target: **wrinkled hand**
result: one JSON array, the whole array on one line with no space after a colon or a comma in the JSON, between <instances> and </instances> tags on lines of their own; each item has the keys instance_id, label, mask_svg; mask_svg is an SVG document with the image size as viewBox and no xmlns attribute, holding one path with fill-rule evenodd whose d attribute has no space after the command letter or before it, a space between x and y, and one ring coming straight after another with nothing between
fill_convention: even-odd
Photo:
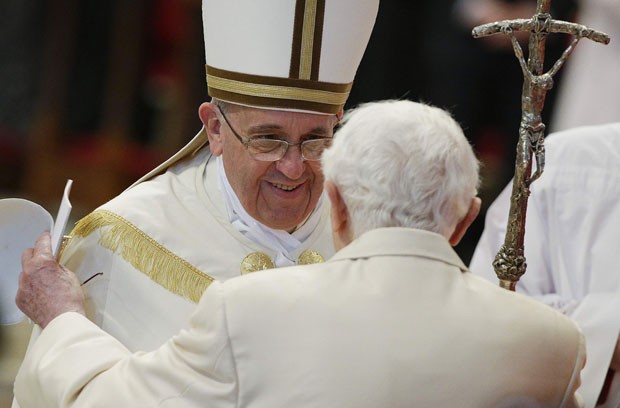
<instances>
[{"instance_id":1,"label":"wrinkled hand","mask_svg":"<svg viewBox=\"0 0 620 408\"><path fill-rule=\"evenodd\" d=\"M22 271L19 278L19 288L16 297L16 304L29 318L43 328L53 319L63 313L71 311L85 314L83 293L76 275L65 267L56 262L51 249L51 240L49 232L45 232L38 237L34 248L26 249L22 255Z\"/></svg>"}]
</instances>

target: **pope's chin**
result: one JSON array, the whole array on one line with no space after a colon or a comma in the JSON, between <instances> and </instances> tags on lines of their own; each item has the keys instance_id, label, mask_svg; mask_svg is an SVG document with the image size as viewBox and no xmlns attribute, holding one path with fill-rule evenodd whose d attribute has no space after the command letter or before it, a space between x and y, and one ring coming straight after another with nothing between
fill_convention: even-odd
<instances>
[{"instance_id":1,"label":"pope's chin","mask_svg":"<svg viewBox=\"0 0 620 408\"><path fill-rule=\"evenodd\" d=\"M261 192L261 198L257 204L257 218L260 222L273 229L286 230L291 230L295 228L305 220L318 200L318 195L314 201L312 195L307 183L303 183L292 190L288 191L279 188L268 182L264 182L264 187Z\"/></svg>"}]
</instances>

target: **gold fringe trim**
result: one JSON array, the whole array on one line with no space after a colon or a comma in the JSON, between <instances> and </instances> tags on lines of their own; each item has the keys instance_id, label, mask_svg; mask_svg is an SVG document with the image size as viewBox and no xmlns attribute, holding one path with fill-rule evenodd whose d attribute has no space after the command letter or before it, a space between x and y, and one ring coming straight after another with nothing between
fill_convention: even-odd
<instances>
[{"instance_id":1,"label":"gold fringe trim","mask_svg":"<svg viewBox=\"0 0 620 408\"><path fill-rule=\"evenodd\" d=\"M79 221L71 233L72 236L86 237L95 231L100 230L99 244L115 253L120 253L121 257L152 280L169 291L197 303L204 292L214 279L164 247L127 220L112 212L105 210L96 210Z\"/></svg>"}]
</instances>

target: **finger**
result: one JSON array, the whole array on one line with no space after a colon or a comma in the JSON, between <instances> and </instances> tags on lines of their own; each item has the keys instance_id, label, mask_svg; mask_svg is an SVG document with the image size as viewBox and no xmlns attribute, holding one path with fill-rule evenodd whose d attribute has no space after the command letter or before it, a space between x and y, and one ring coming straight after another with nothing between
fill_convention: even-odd
<instances>
[{"instance_id":1,"label":"finger","mask_svg":"<svg viewBox=\"0 0 620 408\"><path fill-rule=\"evenodd\" d=\"M18 279L18 295L20 290L25 286L26 282L26 277L24 271L20 272Z\"/></svg>"},{"instance_id":2,"label":"finger","mask_svg":"<svg viewBox=\"0 0 620 408\"><path fill-rule=\"evenodd\" d=\"M27 290L26 288L28 284L27 278L24 272L22 271L19 276L19 281L18 292L17 290L15 301L16 299L16 304L21 308L21 306L20 306L23 294L23 292Z\"/></svg>"},{"instance_id":3,"label":"finger","mask_svg":"<svg viewBox=\"0 0 620 408\"><path fill-rule=\"evenodd\" d=\"M34 248L26 248L22 253L21 259L22 267L23 269L24 267L24 266L34 255Z\"/></svg>"},{"instance_id":4,"label":"finger","mask_svg":"<svg viewBox=\"0 0 620 408\"><path fill-rule=\"evenodd\" d=\"M51 238L50 233L46 231L40 234L36 241L34 251L35 253L40 254L52 253L51 244Z\"/></svg>"}]
</instances>

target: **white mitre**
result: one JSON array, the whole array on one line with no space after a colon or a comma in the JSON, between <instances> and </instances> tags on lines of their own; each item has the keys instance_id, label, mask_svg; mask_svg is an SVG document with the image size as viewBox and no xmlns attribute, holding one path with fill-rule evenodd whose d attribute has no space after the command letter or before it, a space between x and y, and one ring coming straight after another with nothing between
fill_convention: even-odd
<instances>
[{"instance_id":1,"label":"white mitre","mask_svg":"<svg viewBox=\"0 0 620 408\"><path fill-rule=\"evenodd\" d=\"M289 0L243 0L237 1L203 0L203 17L208 91L210 96L224 101L257 107L307 111L314 113L336 114L342 111L352 85L354 77L368 42L378 10L378 0Z\"/></svg>"},{"instance_id":2,"label":"white mitre","mask_svg":"<svg viewBox=\"0 0 620 408\"><path fill-rule=\"evenodd\" d=\"M203 0L202 5L208 92L211 97L227 102L259 108L306 112L318 114L340 114L346 102L357 70L369 40L378 12L379 0ZM208 142L204 128L197 136L172 157L139 180L134 185L161 173L181 159L194 154Z\"/></svg>"},{"instance_id":3,"label":"white mitre","mask_svg":"<svg viewBox=\"0 0 620 408\"><path fill-rule=\"evenodd\" d=\"M19 276L22 269L21 264L21 254L25 249L33 247L38 236L45 231L51 231L53 223L51 215L39 205L24 199L11 198L0 200L0 325L19 323L24 316L15 303L15 297L17 292Z\"/></svg>"}]
</instances>

